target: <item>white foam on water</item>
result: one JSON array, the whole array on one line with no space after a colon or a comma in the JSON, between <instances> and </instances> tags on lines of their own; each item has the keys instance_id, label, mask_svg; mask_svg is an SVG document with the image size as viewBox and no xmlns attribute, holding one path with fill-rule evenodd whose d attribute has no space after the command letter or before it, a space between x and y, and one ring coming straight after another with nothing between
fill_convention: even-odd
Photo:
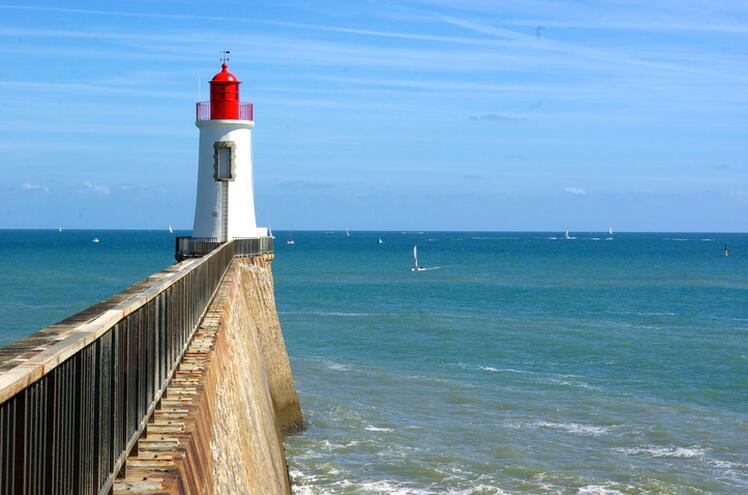
<instances>
[{"instance_id":1,"label":"white foam on water","mask_svg":"<svg viewBox=\"0 0 748 495\"><path fill-rule=\"evenodd\" d=\"M583 435L594 436L608 434L613 427L609 426L605 426L589 425L577 423L560 423L544 421L538 421L529 423L517 422L503 423L505 427L520 429L554 429L570 433Z\"/></svg>"},{"instance_id":2,"label":"white foam on water","mask_svg":"<svg viewBox=\"0 0 748 495\"><path fill-rule=\"evenodd\" d=\"M376 427L370 424L363 428L368 431L379 432L393 432L394 430L395 429L389 428L382 428Z\"/></svg>"},{"instance_id":3,"label":"white foam on water","mask_svg":"<svg viewBox=\"0 0 748 495\"><path fill-rule=\"evenodd\" d=\"M306 315L329 316L361 317L376 316L391 316L395 314L374 314L368 313L346 312L334 312L316 311L282 311L278 313L281 315Z\"/></svg>"},{"instance_id":4,"label":"white foam on water","mask_svg":"<svg viewBox=\"0 0 748 495\"><path fill-rule=\"evenodd\" d=\"M477 368L483 371L502 373L511 373L532 375L534 380L541 383L578 387L590 390L601 390L599 388L579 380L568 380L568 378L579 378L579 375L565 374L540 373L536 372L519 370L508 368L498 368L487 366L478 366Z\"/></svg>"},{"instance_id":5,"label":"white foam on water","mask_svg":"<svg viewBox=\"0 0 748 495\"><path fill-rule=\"evenodd\" d=\"M425 489L413 488L400 485L397 482L384 480L380 480L378 481L364 482L360 484L361 491L372 493L394 495L431 495L436 493Z\"/></svg>"},{"instance_id":6,"label":"white foam on water","mask_svg":"<svg viewBox=\"0 0 748 495\"><path fill-rule=\"evenodd\" d=\"M582 495L625 495L625 492L612 488L613 482L606 482L602 484L592 484L588 485L578 488L577 494ZM627 490L633 487L627 485Z\"/></svg>"},{"instance_id":7,"label":"white foam on water","mask_svg":"<svg viewBox=\"0 0 748 495\"><path fill-rule=\"evenodd\" d=\"M310 312L310 314L324 315L329 316L357 317L380 316L386 316L384 315L375 315L368 313L364 313L342 312Z\"/></svg>"},{"instance_id":8,"label":"white foam on water","mask_svg":"<svg viewBox=\"0 0 748 495\"><path fill-rule=\"evenodd\" d=\"M328 369L335 371L350 371L351 367L347 365L330 361L325 361L325 364Z\"/></svg>"},{"instance_id":9,"label":"white foam on water","mask_svg":"<svg viewBox=\"0 0 748 495\"><path fill-rule=\"evenodd\" d=\"M706 454L707 450L697 445L690 447L659 447L655 446L628 448L616 448L614 451L629 455L643 455L652 458L703 458Z\"/></svg>"},{"instance_id":10,"label":"white foam on water","mask_svg":"<svg viewBox=\"0 0 748 495\"><path fill-rule=\"evenodd\" d=\"M422 488L417 488L403 485L397 482L388 480L380 480L376 481L364 482L360 484L361 491L369 493L393 495L509 495L508 493L497 487L489 485L479 485L466 489L457 489L449 490L440 489L438 491Z\"/></svg>"},{"instance_id":11,"label":"white foam on water","mask_svg":"<svg viewBox=\"0 0 748 495\"><path fill-rule=\"evenodd\" d=\"M496 368L488 366L478 366L478 368L484 371L497 372L517 373L522 374L531 374L531 372L507 368Z\"/></svg>"}]
</instances>

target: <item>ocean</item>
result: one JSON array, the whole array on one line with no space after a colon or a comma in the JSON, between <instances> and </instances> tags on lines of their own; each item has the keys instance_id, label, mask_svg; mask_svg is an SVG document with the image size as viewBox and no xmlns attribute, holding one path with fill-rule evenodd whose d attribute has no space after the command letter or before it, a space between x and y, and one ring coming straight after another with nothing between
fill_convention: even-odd
<instances>
[{"instance_id":1,"label":"ocean","mask_svg":"<svg viewBox=\"0 0 748 495\"><path fill-rule=\"evenodd\" d=\"M573 239L563 239L563 233L415 232L294 232L295 245L286 245L287 233L276 232L275 276L277 305L308 429L285 442L296 494L748 494L748 234L572 233ZM151 231L5 231L0 231L0 342L4 345L102 299L173 262L173 234ZM420 263L430 270L411 272L413 246L418 245Z\"/></svg>"}]
</instances>

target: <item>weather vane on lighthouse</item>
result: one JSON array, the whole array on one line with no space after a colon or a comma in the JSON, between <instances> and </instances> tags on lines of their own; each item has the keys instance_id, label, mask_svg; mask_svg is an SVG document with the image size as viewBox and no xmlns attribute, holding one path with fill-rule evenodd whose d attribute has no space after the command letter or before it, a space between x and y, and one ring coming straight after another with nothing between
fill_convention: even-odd
<instances>
[{"instance_id":1,"label":"weather vane on lighthouse","mask_svg":"<svg viewBox=\"0 0 748 495\"><path fill-rule=\"evenodd\" d=\"M252 103L240 102L239 91L240 81L228 70L229 50L221 50L221 70L210 82L210 102L197 102L196 125L200 129L197 195L193 231L193 237L210 238L223 242L238 238L257 237L267 235L267 229L257 227L255 215L252 152L252 131L254 124Z\"/></svg>"}]
</instances>

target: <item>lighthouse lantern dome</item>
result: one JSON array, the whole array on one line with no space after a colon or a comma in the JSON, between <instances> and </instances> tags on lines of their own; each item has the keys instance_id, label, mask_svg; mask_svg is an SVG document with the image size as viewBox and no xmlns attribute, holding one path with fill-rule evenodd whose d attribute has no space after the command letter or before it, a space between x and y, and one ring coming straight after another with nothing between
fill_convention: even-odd
<instances>
[{"instance_id":1,"label":"lighthouse lantern dome","mask_svg":"<svg viewBox=\"0 0 748 495\"><path fill-rule=\"evenodd\" d=\"M211 110L210 115L211 120L230 119L239 119L239 105L240 101L239 92L239 85L241 82L232 74L227 69L227 64L223 62L221 72L217 73L210 82L210 98L211 102L210 106Z\"/></svg>"}]
</instances>

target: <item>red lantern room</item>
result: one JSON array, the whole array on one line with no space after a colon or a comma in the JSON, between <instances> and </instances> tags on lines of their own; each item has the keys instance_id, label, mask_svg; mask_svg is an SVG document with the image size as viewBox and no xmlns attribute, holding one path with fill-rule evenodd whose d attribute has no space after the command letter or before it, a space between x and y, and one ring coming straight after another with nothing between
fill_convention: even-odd
<instances>
[{"instance_id":1,"label":"red lantern room","mask_svg":"<svg viewBox=\"0 0 748 495\"><path fill-rule=\"evenodd\" d=\"M222 71L215 75L210 82L210 120L233 119L240 119L240 111L239 86L241 83L234 75L227 71L227 63L222 63Z\"/></svg>"}]
</instances>

